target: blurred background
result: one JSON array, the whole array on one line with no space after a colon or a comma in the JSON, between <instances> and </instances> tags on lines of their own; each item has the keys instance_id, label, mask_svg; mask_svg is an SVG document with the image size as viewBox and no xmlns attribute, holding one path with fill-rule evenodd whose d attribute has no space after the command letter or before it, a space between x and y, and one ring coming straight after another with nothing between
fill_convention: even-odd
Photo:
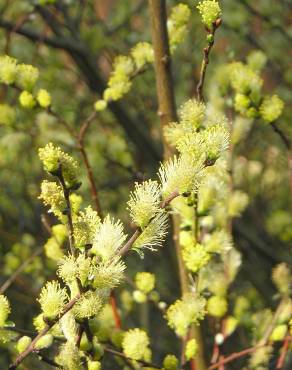
<instances>
[{"instance_id":1,"label":"blurred background","mask_svg":"<svg viewBox=\"0 0 292 370\"><path fill-rule=\"evenodd\" d=\"M41 1L0 0L0 55L7 54L18 59L20 63L31 64L39 68L41 85L51 93L55 111L75 128L79 127L92 110L93 105L105 89L115 56L128 53L138 41L151 41L148 5L146 0L65 0L53 2L51 6L40 6ZM49 238L48 231L41 220L46 211L38 198L41 181L44 177L36 150L50 141L58 145L82 162L75 142L57 120L43 111L27 111L17 107L17 93L1 85L0 93L0 287L33 252L37 254L5 293L14 307L11 317L17 327L33 330L32 317L40 312L36 298L44 281L55 276L56 262L42 254L42 247ZM251 303L249 319L252 320L252 313L264 307L275 307L275 288L271 280L271 269L278 263L284 261L291 265L292 225L292 205L287 176L287 161L284 145L268 126L252 124L245 140L236 148L237 164L235 169L238 186L250 195L250 203L244 215L234 223L235 245L242 255L243 263L238 277L232 288L236 294L248 296ZM151 65L146 71L135 78L131 91L121 100L109 105L108 109L100 113L90 128L85 143L96 181L103 213L110 213L122 219L130 232L131 224L125 207L129 192L136 181L154 176L162 158L162 146L157 109L154 69ZM292 30L292 2L288 0L237 0L221 0L223 23L216 35L216 42L211 54L207 75L206 91L212 100L214 77L220 66L235 60L244 61L252 50L261 50L268 58L263 74L265 83L264 90L275 92L285 101L285 111L278 123L287 136L292 136L291 116L292 84L291 52ZM194 95L199 76L203 48L205 44L205 34L193 1L182 1L190 6L192 14L186 39L174 53L172 65L177 106ZM131 279L138 270L155 272L159 278L157 289L165 302L173 302L180 294L174 250L169 239L165 247L156 254L141 259L135 254L128 257L128 281L117 291L118 306L127 304L127 289L131 289ZM152 346L158 362L165 352L178 352L177 341L154 305L137 306L131 315L123 318L127 327L146 326L156 339ZM79 191L87 205L92 203L85 168L81 166L82 186ZM248 340L248 331L239 332L228 350L243 348ZM3 103L15 106L13 120L7 125ZM10 355L0 344L0 368L6 368ZM45 223L53 225L55 220L47 215ZM40 366L31 359L30 370ZM168 9L179 2L167 1ZM240 369L240 362L227 368Z\"/></svg>"}]
</instances>

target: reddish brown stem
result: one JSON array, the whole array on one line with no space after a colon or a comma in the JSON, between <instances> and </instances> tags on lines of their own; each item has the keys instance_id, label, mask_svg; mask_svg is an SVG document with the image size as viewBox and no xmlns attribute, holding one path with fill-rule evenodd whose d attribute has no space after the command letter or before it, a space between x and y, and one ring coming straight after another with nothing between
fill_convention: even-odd
<instances>
[{"instance_id":1,"label":"reddish brown stem","mask_svg":"<svg viewBox=\"0 0 292 370\"><path fill-rule=\"evenodd\" d=\"M290 337L286 337L284 341L283 345L281 349L281 354L277 362L276 369L282 369L284 365L286 356L288 352L289 348Z\"/></svg>"},{"instance_id":2,"label":"reddish brown stem","mask_svg":"<svg viewBox=\"0 0 292 370\"><path fill-rule=\"evenodd\" d=\"M210 37L210 41L208 41L208 45L204 49L204 55L201 67L200 76L200 78L196 89L197 91L197 99L201 101L205 100L204 99L203 94L203 89L206 75L207 67L209 63L209 56L212 48L214 44L214 39L215 33L218 28L221 25L222 21L219 17L213 24L211 30L208 30L208 36Z\"/></svg>"},{"instance_id":3,"label":"reddish brown stem","mask_svg":"<svg viewBox=\"0 0 292 370\"><path fill-rule=\"evenodd\" d=\"M20 364L29 354L35 350L35 346L39 339L48 333L51 328L69 311L70 311L80 297L80 292L76 297L69 302L67 304L61 314L56 318L46 325L44 329L40 331L38 335L33 339L31 343L27 348L26 350L19 354L14 362L14 363L9 366L9 370L13 370L17 368Z\"/></svg>"},{"instance_id":4,"label":"reddish brown stem","mask_svg":"<svg viewBox=\"0 0 292 370\"><path fill-rule=\"evenodd\" d=\"M220 358L218 362L210 366L209 366L208 370L219 369L220 369L220 366L224 365L237 359L247 355L254 352L255 351L259 348L265 346L263 345L261 346L251 347L246 349L239 352L236 352L224 358L225 359Z\"/></svg>"},{"instance_id":5,"label":"reddish brown stem","mask_svg":"<svg viewBox=\"0 0 292 370\"><path fill-rule=\"evenodd\" d=\"M135 242L141 234L142 230L139 228L137 228L130 238L121 248L118 253L119 256L122 256L126 254L131 248ZM179 196L179 195L178 191L175 191L160 204L160 208L162 209L166 208L169 203L174 199Z\"/></svg>"},{"instance_id":6,"label":"reddish brown stem","mask_svg":"<svg viewBox=\"0 0 292 370\"><path fill-rule=\"evenodd\" d=\"M79 148L81 154L85 165L90 186L91 194L97 212L100 217L103 218L103 216L99 199L97 189L94 178L92 169L88 158L87 153L83 145L80 145Z\"/></svg>"},{"instance_id":7,"label":"reddish brown stem","mask_svg":"<svg viewBox=\"0 0 292 370\"><path fill-rule=\"evenodd\" d=\"M114 291L112 291L110 297L110 301L114 318L115 323L115 327L118 329L121 329L121 321L117 306L116 300L115 298Z\"/></svg>"}]
</instances>

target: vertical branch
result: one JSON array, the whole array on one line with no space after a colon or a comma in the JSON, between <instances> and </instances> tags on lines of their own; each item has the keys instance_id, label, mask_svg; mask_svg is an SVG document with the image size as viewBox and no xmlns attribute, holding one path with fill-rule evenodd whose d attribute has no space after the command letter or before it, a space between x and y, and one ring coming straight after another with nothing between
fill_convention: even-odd
<instances>
[{"instance_id":1,"label":"vertical branch","mask_svg":"<svg viewBox=\"0 0 292 370\"><path fill-rule=\"evenodd\" d=\"M59 170L57 176L62 187L66 205L66 215L68 218L68 229L69 239L70 251L73 256L75 256L75 246L74 233L72 215L72 211L70 199L70 189L66 186L62 171L62 168L60 164Z\"/></svg>"},{"instance_id":2,"label":"vertical branch","mask_svg":"<svg viewBox=\"0 0 292 370\"><path fill-rule=\"evenodd\" d=\"M151 15L151 20L152 36L154 52L154 61L156 80L156 84L158 100L158 116L159 114L162 129L171 122L177 120L172 76L171 71L171 61L167 28L167 17L165 0L149 0L149 4ZM164 138L163 140L164 148L164 158L167 159L172 153L172 152Z\"/></svg>"},{"instance_id":3,"label":"vertical branch","mask_svg":"<svg viewBox=\"0 0 292 370\"><path fill-rule=\"evenodd\" d=\"M149 6L151 17L152 38L154 51L154 61L156 80L156 85L158 101L158 112L162 129L171 122L177 120L174 90L171 69L171 61L167 28L166 0L149 0ZM187 273L182 257L182 252L179 243L180 221L180 217L174 214L173 219L173 237L175 245L178 263L180 283L183 294L189 291L189 287ZM199 328L195 328L190 333L192 337L196 338L199 346L199 352L197 358L191 365L193 369L202 370L206 369L203 352L203 343ZM163 137L164 151L164 158L167 159L173 152ZM184 351L185 341L183 341L183 353Z\"/></svg>"},{"instance_id":4,"label":"vertical branch","mask_svg":"<svg viewBox=\"0 0 292 370\"><path fill-rule=\"evenodd\" d=\"M99 216L102 218L102 212L100 203L98 195L97 187L95 182L93 173L84 144L84 138L87 131L91 123L96 117L96 112L93 112L84 122L81 127L79 131L79 133L76 139L79 151L80 151L87 173L87 177L89 182L91 194L93 201L94 201L96 210Z\"/></svg>"},{"instance_id":5,"label":"vertical branch","mask_svg":"<svg viewBox=\"0 0 292 370\"><path fill-rule=\"evenodd\" d=\"M212 48L214 44L214 39L215 33L218 27L220 27L221 23L221 18L218 18L213 24L211 30L207 29L208 35L207 37L208 43L207 47L204 48L204 54L202 63L201 68L199 81L197 87L197 99L201 101L205 100L204 99L203 94L203 90L205 79L208 63L209 65L209 56Z\"/></svg>"},{"instance_id":6,"label":"vertical branch","mask_svg":"<svg viewBox=\"0 0 292 370\"><path fill-rule=\"evenodd\" d=\"M88 129L93 121L96 117L96 112L93 112L83 123L80 128L79 132L76 138L78 148L81 154L87 173L87 177L89 182L91 194L93 201L94 201L96 210L101 219L103 215L98 195L97 187L95 181L93 173L84 144L84 139ZM121 319L119 314L115 296L112 290L110 297L110 301L115 322L116 329L121 329Z\"/></svg>"}]
</instances>

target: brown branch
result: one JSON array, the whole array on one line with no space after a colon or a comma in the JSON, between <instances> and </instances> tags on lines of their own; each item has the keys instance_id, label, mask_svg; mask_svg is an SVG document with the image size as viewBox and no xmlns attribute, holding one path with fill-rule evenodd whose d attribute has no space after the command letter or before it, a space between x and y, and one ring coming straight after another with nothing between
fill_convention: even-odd
<instances>
[{"instance_id":1,"label":"brown branch","mask_svg":"<svg viewBox=\"0 0 292 370\"><path fill-rule=\"evenodd\" d=\"M277 362L276 369L282 369L284 365L287 354L289 350L289 343L291 339L290 338L292 337L287 336L284 341L283 345L281 349L281 354Z\"/></svg>"},{"instance_id":2,"label":"brown branch","mask_svg":"<svg viewBox=\"0 0 292 370\"><path fill-rule=\"evenodd\" d=\"M162 129L171 122L176 121L177 117L176 112L175 99L171 69L171 60L167 27L167 23L166 4L165 0L149 0L149 4L151 20L152 38L154 53L154 62L156 81L156 86L158 101L158 113ZM168 145L164 138L164 158L168 158L172 154L172 150Z\"/></svg>"},{"instance_id":3,"label":"brown branch","mask_svg":"<svg viewBox=\"0 0 292 370\"><path fill-rule=\"evenodd\" d=\"M259 345L257 346L248 348L239 352L236 352L228 356L223 359L220 359L219 362L216 363L208 367L208 370L213 370L218 368L222 365L226 364L235 360L242 357L254 352L259 348L266 346L264 345Z\"/></svg>"},{"instance_id":4,"label":"brown branch","mask_svg":"<svg viewBox=\"0 0 292 370\"><path fill-rule=\"evenodd\" d=\"M268 342L269 338L273 331L277 323L279 316L280 316L283 309L283 307L285 307L287 301L287 297L286 296L282 298L278 305L273 316L264 333L262 338L261 339L258 343L258 345L264 345Z\"/></svg>"},{"instance_id":5,"label":"brown branch","mask_svg":"<svg viewBox=\"0 0 292 370\"><path fill-rule=\"evenodd\" d=\"M87 177L89 182L91 194L97 212L100 217L103 218L101 207L98 195L97 187L95 182L93 173L92 168L89 161L86 149L85 150L84 142L85 136L91 124L96 117L96 112L92 112L88 117L83 123L80 128L79 132L76 139L77 141L77 145L83 159L84 164L87 172Z\"/></svg>"},{"instance_id":6,"label":"brown branch","mask_svg":"<svg viewBox=\"0 0 292 370\"><path fill-rule=\"evenodd\" d=\"M116 300L115 295L113 290L110 295L110 302L114 318L115 323L115 327L118 329L121 329L122 325L121 324L121 319L119 314Z\"/></svg>"},{"instance_id":7,"label":"brown branch","mask_svg":"<svg viewBox=\"0 0 292 370\"><path fill-rule=\"evenodd\" d=\"M79 143L83 143L85 135L88 129L95 118L96 118L97 114L96 112L92 112L83 123L80 128L79 133L77 138Z\"/></svg>"},{"instance_id":8,"label":"brown branch","mask_svg":"<svg viewBox=\"0 0 292 370\"><path fill-rule=\"evenodd\" d=\"M175 101L175 96L171 68L171 59L169 47L169 41L167 29L167 23L166 0L148 0L150 12L151 22L152 40L154 52L154 61L156 82L156 86L158 102L158 113L160 120L161 130L170 123L177 120ZM189 291L188 277L185 265L183 261L181 247L179 241L180 224L181 222L179 215L172 215L173 231L173 239L176 251L178 265L180 285L183 294ZM198 370L205 370L206 366L204 358L204 348L201 336L200 329L197 329L191 333L192 338L196 338L200 348L196 360L191 360L191 365ZM173 154L173 149L168 144L163 136L164 152L164 158L167 159ZM182 353L184 353L185 347L185 343L183 340L182 345Z\"/></svg>"},{"instance_id":9,"label":"brown branch","mask_svg":"<svg viewBox=\"0 0 292 370\"><path fill-rule=\"evenodd\" d=\"M142 231L140 228L136 228L135 232L132 235L128 241L122 246L118 252L118 256L122 256L126 254L131 248L140 235L141 235ZM163 209L167 207L171 201L180 195L178 191L176 191L174 192L160 204L160 208ZM149 223L151 223L152 220L151 219ZM146 228L148 226L147 224Z\"/></svg>"},{"instance_id":10,"label":"brown branch","mask_svg":"<svg viewBox=\"0 0 292 370\"><path fill-rule=\"evenodd\" d=\"M118 252L118 255L121 256L125 255L131 248L135 241L137 240L141 233L141 230L137 228L131 237L125 244Z\"/></svg>"},{"instance_id":11,"label":"brown branch","mask_svg":"<svg viewBox=\"0 0 292 370\"><path fill-rule=\"evenodd\" d=\"M203 89L205 81L206 74L208 63L209 65L209 56L212 48L214 44L214 38L216 30L219 28L222 22L221 18L218 18L212 25L212 26L211 30L207 29L208 36L207 37L208 43L207 47L204 48L204 55L201 67L200 76L198 84L196 89L197 91L197 99L200 101L204 101L203 93Z\"/></svg>"},{"instance_id":12,"label":"brown branch","mask_svg":"<svg viewBox=\"0 0 292 370\"><path fill-rule=\"evenodd\" d=\"M68 302L61 314L56 318L48 323L43 330L40 331L38 335L34 338L30 344L26 349L26 350L19 354L14 362L14 363L9 366L9 370L13 370L17 368L20 364L31 352L35 351L35 346L39 339L48 333L51 328L69 311L70 311L81 296L79 292L70 302Z\"/></svg>"},{"instance_id":13,"label":"brown branch","mask_svg":"<svg viewBox=\"0 0 292 370\"><path fill-rule=\"evenodd\" d=\"M221 359L216 363L208 368L208 370L212 370L220 367L220 366L252 353L258 349L266 346L268 342L270 336L273 330L282 311L283 306L285 306L286 297L283 297L278 306L272 318L265 331L263 336L258 342L255 346L246 349L239 352L236 352L228 356L223 359ZM287 337L290 338L292 337Z\"/></svg>"},{"instance_id":14,"label":"brown branch","mask_svg":"<svg viewBox=\"0 0 292 370\"><path fill-rule=\"evenodd\" d=\"M71 190L66 186L62 171L62 167L60 165L57 176L62 187L66 205L66 210L65 212L68 219L68 227L69 241L70 251L73 256L75 256L75 245L74 232L72 216L72 210L71 206L70 197Z\"/></svg>"}]
</instances>

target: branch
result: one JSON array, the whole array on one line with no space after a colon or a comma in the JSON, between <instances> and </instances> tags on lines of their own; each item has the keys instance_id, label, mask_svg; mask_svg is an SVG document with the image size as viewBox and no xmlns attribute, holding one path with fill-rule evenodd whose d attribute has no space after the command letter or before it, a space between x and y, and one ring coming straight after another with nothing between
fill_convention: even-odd
<instances>
[{"instance_id":1,"label":"branch","mask_svg":"<svg viewBox=\"0 0 292 370\"><path fill-rule=\"evenodd\" d=\"M255 346L246 349L239 352L236 352L224 358L219 360L216 364L212 365L208 368L208 370L212 370L220 367L220 366L230 362L254 352L258 349L267 346L268 341L271 334L275 326L282 311L283 306L285 306L285 303L287 298L283 297L278 305L278 306L275 312L271 321L267 327L263 336L258 342ZM290 338L292 337L287 337Z\"/></svg>"},{"instance_id":2,"label":"branch","mask_svg":"<svg viewBox=\"0 0 292 370\"><path fill-rule=\"evenodd\" d=\"M258 349L262 347L266 346L266 344L264 345L260 345L253 347L248 348L239 352L236 352L228 356L216 363L208 367L208 370L213 370L218 368L222 365L226 364L235 360L242 357L254 352Z\"/></svg>"},{"instance_id":3,"label":"branch","mask_svg":"<svg viewBox=\"0 0 292 370\"><path fill-rule=\"evenodd\" d=\"M14 363L9 366L9 370L13 370L17 368L20 364L31 352L35 351L35 346L39 339L48 333L51 328L69 311L71 310L79 298L80 298L81 294L79 293L69 302L68 302L60 316L51 321L46 325L44 329L40 331L38 335L34 338L26 350L19 354L14 362Z\"/></svg>"},{"instance_id":4,"label":"branch","mask_svg":"<svg viewBox=\"0 0 292 370\"><path fill-rule=\"evenodd\" d=\"M87 177L89 182L92 198L95 204L95 207L98 214L102 219L103 217L101 207L98 195L97 187L94 178L93 172L88 157L87 152L84 146L84 141L85 135L90 125L96 117L96 112L91 113L81 126L79 133L76 139L77 141L77 145L83 159L87 173Z\"/></svg>"},{"instance_id":5,"label":"branch","mask_svg":"<svg viewBox=\"0 0 292 370\"><path fill-rule=\"evenodd\" d=\"M156 82L156 86L158 101L158 113L162 129L171 122L176 121L177 117L176 112L175 100L171 68L171 59L169 47L169 42L167 28L167 22L166 5L165 0L149 0L149 5L151 18L152 38L154 53L154 61ZM164 138L164 157L167 158L172 154L172 152Z\"/></svg>"},{"instance_id":6,"label":"branch","mask_svg":"<svg viewBox=\"0 0 292 370\"><path fill-rule=\"evenodd\" d=\"M289 336L285 338L283 345L281 349L281 354L277 362L276 369L282 369L284 365L287 354L289 350L289 343L291 339Z\"/></svg>"},{"instance_id":7,"label":"branch","mask_svg":"<svg viewBox=\"0 0 292 370\"><path fill-rule=\"evenodd\" d=\"M221 18L218 18L212 25L212 26L211 30L207 29L208 36L207 37L208 41L208 45L204 49L204 55L201 67L200 76L198 84L196 89L197 91L197 99L200 101L204 101L203 94L203 90L205 79L207 67L209 63L209 56L212 48L214 44L214 38L216 30L219 28L222 22Z\"/></svg>"},{"instance_id":8,"label":"branch","mask_svg":"<svg viewBox=\"0 0 292 370\"><path fill-rule=\"evenodd\" d=\"M156 86L158 101L158 113L162 130L167 125L172 122L177 120L174 89L171 70L171 60L167 27L166 0L149 0L149 5L151 20L152 41L154 52L154 61L156 82ZM172 215L173 229L173 237L176 253L178 265L180 285L183 294L189 291L188 277L185 265L183 261L181 247L179 241L179 236L181 220L179 215ZM196 360L191 360L191 367L196 366L196 370L205 370L206 366L204 358L204 348L201 336L200 329L194 329L190 336L197 339L199 349ZM173 153L173 149L169 147L167 141L163 137L164 151L164 158L169 158ZM182 347L182 354L184 354L185 343L183 340Z\"/></svg>"},{"instance_id":9,"label":"branch","mask_svg":"<svg viewBox=\"0 0 292 370\"><path fill-rule=\"evenodd\" d=\"M140 228L136 228L135 232L133 234L130 238L118 252L118 256L122 256L126 254L131 248L140 235L141 235L142 231ZM160 204L160 208L162 209L166 208L171 201L180 195L177 191L175 191L167 198ZM151 219L150 222L148 223L151 223ZM147 224L146 228L148 226Z\"/></svg>"},{"instance_id":10,"label":"branch","mask_svg":"<svg viewBox=\"0 0 292 370\"><path fill-rule=\"evenodd\" d=\"M64 178L62 172L62 168L60 165L59 170L57 176L62 187L65 200L66 204L66 215L68 218L68 229L69 239L70 251L73 256L75 256L75 246L74 233L72 215L72 211L70 199L70 194L71 190L66 186Z\"/></svg>"}]
</instances>

